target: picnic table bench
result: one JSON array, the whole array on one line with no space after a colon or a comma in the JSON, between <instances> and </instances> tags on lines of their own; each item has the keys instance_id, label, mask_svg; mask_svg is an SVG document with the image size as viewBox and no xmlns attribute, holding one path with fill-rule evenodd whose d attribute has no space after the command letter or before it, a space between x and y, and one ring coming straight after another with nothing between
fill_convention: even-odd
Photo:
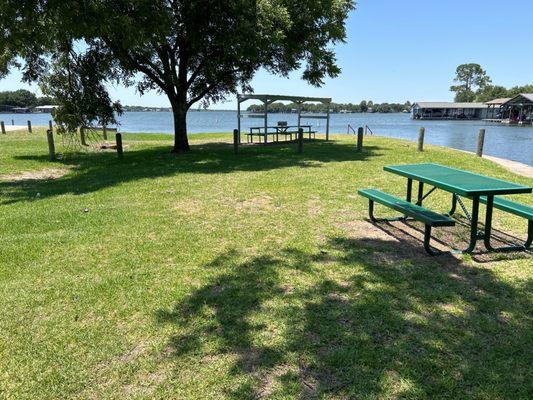
<instances>
[{"instance_id":1,"label":"picnic table bench","mask_svg":"<svg viewBox=\"0 0 533 400\"><path fill-rule=\"evenodd\" d=\"M405 216L391 220L405 219L409 217L425 224L424 248L431 255L439 254L430 248L431 228L438 226L453 226L451 216L455 213L458 202L470 223L470 238L468 247L463 250L453 250L459 253L469 253L473 251L478 241L483 240L485 247L488 251L528 250L533 242L533 207L498 196L533 192L530 187L462 170L431 163L383 167L384 170L407 178L407 188L406 201L373 189L359 190L360 195L369 199L369 214L372 221L377 222L373 215L374 201L379 203L402 213ZM528 222L528 229L527 238L524 244L495 248L491 244L491 236L493 213L494 208L525 218ZM448 214L439 214L422 207L423 201L437 189L452 193L452 207ZM480 203L486 205L485 223L484 232L479 232L478 228ZM413 181L418 181L418 194L416 203L412 204L412 191ZM472 210L470 214L461 199L461 195L472 200ZM424 184L434 186L424 195Z\"/></svg>"},{"instance_id":2,"label":"picnic table bench","mask_svg":"<svg viewBox=\"0 0 533 400\"><path fill-rule=\"evenodd\" d=\"M293 138L293 134L296 140L298 136L298 129L303 127L304 131L304 135L308 135L309 139L316 139L316 131L314 131L310 125L291 126L282 125L267 127L266 133L264 127L250 127L249 131L250 132L246 133L248 143L253 143L253 137L258 137L260 143L263 138L263 143L267 143L270 135L273 141L279 142L279 137L283 135L286 142L288 137L292 142Z\"/></svg>"}]
</instances>

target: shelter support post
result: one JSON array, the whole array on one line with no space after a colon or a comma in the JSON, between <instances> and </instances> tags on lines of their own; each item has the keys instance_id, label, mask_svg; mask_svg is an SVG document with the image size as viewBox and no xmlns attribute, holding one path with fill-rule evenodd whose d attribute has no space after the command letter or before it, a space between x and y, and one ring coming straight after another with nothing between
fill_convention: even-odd
<instances>
[{"instance_id":1,"label":"shelter support post","mask_svg":"<svg viewBox=\"0 0 533 400\"><path fill-rule=\"evenodd\" d=\"M238 106L237 113L237 122L238 138L238 142L240 145L241 138L240 140L241 130L241 101L239 96L238 95L237 102L237 108Z\"/></svg>"},{"instance_id":2,"label":"shelter support post","mask_svg":"<svg viewBox=\"0 0 533 400\"><path fill-rule=\"evenodd\" d=\"M268 142L268 101L267 97L264 101L264 143L267 144Z\"/></svg>"},{"instance_id":3,"label":"shelter support post","mask_svg":"<svg viewBox=\"0 0 533 400\"><path fill-rule=\"evenodd\" d=\"M297 126L298 124L297 128L300 129L301 125L301 115L302 103L300 102L296 103L298 104L298 121Z\"/></svg>"},{"instance_id":4,"label":"shelter support post","mask_svg":"<svg viewBox=\"0 0 533 400\"><path fill-rule=\"evenodd\" d=\"M327 109L326 130L326 141L330 140L329 139L330 123L330 103L327 103Z\"/></svg>"}]
</instances>

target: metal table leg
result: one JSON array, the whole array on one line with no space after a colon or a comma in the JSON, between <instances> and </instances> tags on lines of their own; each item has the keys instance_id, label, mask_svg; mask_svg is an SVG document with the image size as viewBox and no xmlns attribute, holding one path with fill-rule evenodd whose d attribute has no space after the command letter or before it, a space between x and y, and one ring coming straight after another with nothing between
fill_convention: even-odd
<instances>
[{"instance_id":1,"label":"metal table leg","mask_svg":"<svg viewBox=\"0 0 533 400\"><path fill-rule=\"evenodd\" d=\"M502 252L507 251L517 251L529 249L533 240L533 221L531 220L528 221L528 236L524 245L519 245L503 246L498 248L494 248L491 244L491 236L492 222L493 208L494 196L492 195L487 196L486 209L485 231L484 240L484 245L488 251Z\"/></svg>"},{"instance_id":2,"label":"metal table leg","mask_svg":"<svg viewBox=\"0 0 533 400\"><path fill-rule=\"evenodd\" d=\"M407 188L406 201L411 202L412 196L412 186L413 182L411 178L408 178L407 183Z\"/></svg>"},{"instance_id":3,"label":"metal table leg","mask_svg":"<svg viewBox=\"0 0 533 400\"><path fill-rule=\"evenodd\" d=\"M471 228L469 245L466 249L462 250L455 250L452 252L460 254L467 253L471 253L475 249L478 238L478 231L479 209L479 195L475 195L473 198L473 203L471 219Z\"/></svg>"},{"instance_id":4,"label":"metal table leg","mask_svg":"<svg viewBox=\"0 0 533 400\"><path fill-rule=\"evenodd\" d=\"M448 213L449 216L451 216L455 213L457 205L457 198L456 194L452 194L452 206L449 212Z\"/></svg>"},{"instance_id":5,"label":"metal table leg","mask_svg":"<svg viewBox=\"0 0 533 400\"><path fill-rule=\"evenodd\" d=\"M419 182L418 189L418 194L417 205L421 206L424 196L423 192L424 188L424 184L423 182Z\"/></svg>"}]
</instances>

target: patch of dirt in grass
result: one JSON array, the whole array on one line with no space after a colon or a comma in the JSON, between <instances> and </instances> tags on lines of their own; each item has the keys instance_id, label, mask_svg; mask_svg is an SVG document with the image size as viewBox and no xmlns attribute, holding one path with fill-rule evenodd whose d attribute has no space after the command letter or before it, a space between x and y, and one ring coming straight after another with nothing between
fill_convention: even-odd
<instances>
[{"instance_id":1,"label":"patch of dirt in grass","mask_svg":"<svg viewBox=\"0 0 533 400\"><path fill-rule=\"evenodd\" d=\"M70 169L68 168L45 168L45 169L34 171L27 171L14 174L0 175L0 181L8 181L15 182L37 180L48 180L57 179L62 177L69 173Z\"/></svg>"},{"instance_id":2,"label":"patch of dirt in grass","mask_svg":"<svg viewBox=\"0 0 533 400\"><path fill-rule=\"evenodd\" d=\"M260 377L261 382L260 387L257 391L257 398L263 399L264 398L269 398L273 394L277 380L285 375L292 373L297 373L297 368L287 364L277 366Z\"/></svg>"},{"instance_id":3,"label":"patch of dirt in grass","mask_svg":"<svg viewBox=\"0 0 533 400\"><path fill-rule=\"evenodd\" d=\"M368 239L368 242L372 242L372 240L376 239L394 242L395 243L399 243L399 240L389 235L382 230L374 228L374 225L366 221L360 220L354 220L339 225L340 228L345 231L351 236L358 237L362 238L363 241Z\"/></svg>"},{"instance_id":4,"label":"patch of dirt in grass","mask_svg":"<svg viewBox=\"0 0 533 400\"><path fill-rule=\"evenodd\" d=\"M280 287L281 290L284 295L289 295L293 294L294 290L294 288L292 285L288 284L282 284Z\"/></svg>"},{"instance_id":5,"label":"patch of dirt in grass","mask_svg":"<svg viewBox=\"0 0 533 400\"><path fill-rule=\"evenodd\" d=\"M260 364L263 353L261 349L253 347L251 348L243 349L237 352L240 359L240 363L244 371L251 373L256 372Z\"/></svg>"},{"instance_id":6,"label":"patch of dirt in grass","mask_svg":"<svg viewBox=\"0 0 533 400\"><path fill-rule=\"evenodd\" d=\"M126 363L133 361L141 355L145 353L147 349L145 345L141 344L139 344L128 351L112 359L111 362L115 362Z\"/></svg>"},{"instance_id":7,"label":"patch of dirt in grass","mask_svg":"<svg viewBox=\"0 0 533 400\"><path fill-rule=\"evenodd\" d=\"M340 386L335 376L325 369L318 372L310 369L301 362L298 366L286 364L279 365L260 376L260 386L256 393L256 397L262 399L271 397L274 393L276 387L276 383L282 378L288 375L292 375L298 379L301 389L301 394L300 398L306 400L315 399L317 396L318 388L323 386L326 390Z\"/></svg>"},{"instance_id":8,"label":"patch of dirt in grass","mask_svg":"<svg viewBox=\"0 0 533 400\"><path fill-rule=\"evenodd\" d=\"M237 211L249 211L253 212L264 211L271 211L280 207L272 203L272 197L265 195L262 196L260 196L248 199L238 201L234 204Z\"/></svg>"},{"instance_id":9,"label":"patch of dirt in grass","mask_svg":"<svg viewBox=\"0 0 533 400\"><path fill-rule=\"evenodd\" d=\"M166 379L168 375L168 371L164 370L157 372L142 372L137 375L134 383L128 384L122 387L126 398L130 398L138 396L144 397L151 396L157 387L163 383Z\"/></svg>"},{"instance_id":10,"label":"patch of dirt in grass","mask_svg":"<svg viewBox=\"0 0 533 400\"><path fill-rule=\"evenodd\" d=\"M356 220L339 225L346 233L349 241L360 244L366 249L372 251L371 255L373 260L384 265L397 266L399 262L407 262L426 263L430 261L434 261L446 265L452 262L456 264L462 262L458 255L446 254L436 257L429 257L423 248L424 226L419 224L405 223L400 221L396 222L382 222L375 224L365 220ZM431 245L435 250L444 251L450 250L447 246L449 240L442 239L443 232L436 229Z\"/></svg>"},{"instance_id":11,"label":"patch of dirt in grass","mask_svg":"<svg viewBox=\"0 0 533 400\"><path fill-rule=\"evenodd\" d=\"M335 374L328 368L323 366L319 371L314 369L308 368L304 363L300 363L298 372L302 391L301 399L313 399L317 398L317 394L319 387L326 392L331 391L338 390L343 386Z\"/></svg>"},{"instance_id":12,"label":"patch of dirt in grass","mask_svg":"<svg viewBox=\"0 0 533 400\"><path fill-rule=\"evenodd\" d=\"M174 209L181 213L189 215L198 215L202 214L203 210L203 206L201 201L194 199L183 199L174 203Z\"/></svg>"},{"instance_id":13,"label":"patch of dirt in grass","mask_svg":"<svg viewBox=\"0 0 533 400\"><path fill-rule=\"evenodd\" d=\"M311 216L318 216L322 214L322 209L321 202L319 197L316 197L311 199L307 202L307 206L308 214Z\"/></svg>"},{"instance_id":14,"label":"patch of dirt in grass","mask_svg":"<svg viewBox=\"0 0 533 400\"><path fill-rule=\"evenodd\" d=\"M431 243L433 249L444 253L432 258L423 249L424 231L424 225L416 222L381 222L374 224L368 221L357 220L341 226L348 236L347 240L353 242L352 246L361 245L369 250L373 250L372 259L386 265L396 265L400 263L414 263L419 264L430 263L437 263L452 270L458 267L468 267L470 264L465 256L450 252L455 249L463 249L467 247L470 233L470 226L464 223L459 223L454 227L442 227L433 229ZM532 252L488 252L483 245L482 239L470 257L474 262L488 264L504 260L509 261L515 259L533 258ZM493 247L507 246L513 244L521 244L524 240L494 229L491 234ZM483 226L479 225L479 231L483 232Z\"/></svg>"}]
</instances>

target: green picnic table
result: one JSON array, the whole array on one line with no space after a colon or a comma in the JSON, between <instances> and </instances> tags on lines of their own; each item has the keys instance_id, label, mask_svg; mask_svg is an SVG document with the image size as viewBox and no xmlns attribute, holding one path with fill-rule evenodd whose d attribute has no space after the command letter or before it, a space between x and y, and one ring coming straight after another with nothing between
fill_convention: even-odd
<instances>
[{"instance_id":1,"label":"green picnic table","mask_svg":"<svg viewBox=\"0 0 533 400\"><path fill-rule=\"evenodd\" d=\"M523 250L530 247L533 236L533 207L495 196L528 193L533 191L531 187L433 163L385 166L383 170L407 178L406 202L391 201L386 199L383 202L383 195L390 196L382 192L373 190L361 190L360 194L372 200L379 201L407 214L411 213L420 220L426 223L426 227L453 225L447 218L454 214L458 202L470 222L470 240L467 248L456 252L467 253L472 252L475 248L477 241L483 240L485 246L488 251ZM495 248L491 245L491 236L493 212L494 207L528 219L528 237L524 245ZM446 215L437 214L422 207L423 202L436 188L452 193L452 204L450 212ZM484 232L478 232L479 208L481 203L486 204L486 211ZM416 202L412 206L413 181L418 181L418 190ZM472 208L470 214L460 197L472 199ZM426 237L424 243L427 251L431 254L429 247L429 237ZM424 185L433 186L428 192L424 193Z\"/></svg>"}]
</instances>

